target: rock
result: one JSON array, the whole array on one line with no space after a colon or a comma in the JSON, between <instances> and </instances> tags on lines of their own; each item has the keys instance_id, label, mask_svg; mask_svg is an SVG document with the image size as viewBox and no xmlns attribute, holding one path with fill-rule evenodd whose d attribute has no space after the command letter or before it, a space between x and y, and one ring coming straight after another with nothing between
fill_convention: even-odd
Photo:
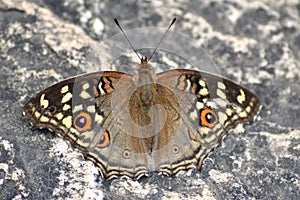
<instances>
[{"instance_id":1,"label":"rock","mask_svg":"<svg viewBox=\"0 0 300 200\"><path fill-rule=\"evenodd\" d=\"M300 4L296 1L221 1L184 2L162 1L145 2L123 1L118 3L106 1L35 1L21 0L17 3L5 0L0 5L0 46L1 53L0 66L0 110L1 116L0 129L0 199L56 199L60 198L79 199L229 199L300 199L300 125L299 121L300 111L299 44L300 32L299 20ZM175 177L166 177L155 173L138 181L122 179L103 180L92 162L84 160L81 154L62 139L47 131L30 127L27 119L22 116L22 107L36 93L65 78L84 73L107 69L134 72L134 63L137 59L125 42L117 43L121 48L117 53L117 48L105 45L102 41L109 42L123 40L123 35L111 36L120 32L113 21L116 16L123 28L129 35L135 45L143 48L156 45L157 37L161 34L158 28L151 29L154 33L147 32L145 27L167 27L173 17L177 17L177 22L171 29L186 35L178 40L170 40L171 36L167 36L161 47L171 47L175 52L184 54L184 60L172 55L163 59L165 69L172 67L187 68L186 59L198 67L208 70L215 65L203 53L203 46L217 66L215 71L253 91L260 99L263 105L257 121L232 132L221 143L204 161L201 172L194 170L188 174ZM165 53L159 51L153 61ZM132 56L124 57L122 51ZM138 30L128 31L133 28L142 28Z\"/></svg>"}]
</instances>

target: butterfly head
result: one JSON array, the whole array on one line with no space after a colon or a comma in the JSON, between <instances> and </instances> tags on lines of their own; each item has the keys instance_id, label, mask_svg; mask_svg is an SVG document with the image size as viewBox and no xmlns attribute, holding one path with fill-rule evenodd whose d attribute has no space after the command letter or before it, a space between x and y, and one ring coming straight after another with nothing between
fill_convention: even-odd
<instances>
[{"instance_id":1,"label":"butterfly head","mask_svg":"<svg viewBox=\"0 0 300 200\"><path fill-rule=\"evenodd\" d=\"M141 62L139 65L138 63L136 68L139 73L145 72L152 71L152 65L148 63L148 61L147 57L143 57L141 58Z\"/></svg>"},{"instance_id":2,"label":"butterfly head","mask_svg":"<svg viewBox=\"0 0 300 200\"><path fill-rule=\"evenodd\" d=\"M142 57L141 60L141 64L147 64L148 62L148 61L147 57Z\"/></svg>"}]
</instances>

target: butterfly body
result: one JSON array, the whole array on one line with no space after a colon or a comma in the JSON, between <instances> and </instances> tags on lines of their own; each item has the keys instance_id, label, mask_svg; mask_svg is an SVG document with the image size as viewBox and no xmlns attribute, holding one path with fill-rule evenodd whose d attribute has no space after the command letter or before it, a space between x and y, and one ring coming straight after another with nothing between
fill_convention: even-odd
<instances>
[{"instance_id":1,"label":"butterfly body","mask_svg":"<svg viewBox=\"0 0 300 200\"><path fill-rule=\"evenodd\" d=\"M181 171L186 171L196 167L200 169L204 158L218 144L222 137L238 124L252 122L260 107L260 103L256 96L246 89L225 78L199 71L180 69L163 72L155 75L152 71L152 67L146 60L142 60L141 64L137 65L137 75L135 76L119 72L99 72L83 75L60 82L40 92L27 103L24 108L24 113L34 126L42 128L47 128L66 139L83 153L84 157L92 161L98 166L103 177L108 178L127 176L136 179L144 175L148 175L150 171L156 171L168 175L175 175Z\"/></svg>"}]
</instances>

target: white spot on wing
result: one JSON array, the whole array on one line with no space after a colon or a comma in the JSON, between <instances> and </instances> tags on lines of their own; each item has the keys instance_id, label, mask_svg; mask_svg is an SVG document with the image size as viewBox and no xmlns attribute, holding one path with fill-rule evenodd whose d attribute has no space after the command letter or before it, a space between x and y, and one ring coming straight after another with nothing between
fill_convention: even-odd
<instances>
[{"instance_id":1,"label":"white spot on wing","mask_svg":"<svg viewBox=\"0 0 300 200\"><path fill-rule=\"evenodd\" d=\"M225 84L222 82L218 82L218 88L222 89L223 90L227 89L226 88Z\"/></svg>"},{"instance_id":2,"label":"white spot on wing","mask_svg":"<svg viewBox=\"0 0 300 200\"><path fill-rule=\"evenodd\" d=\"M247 106L245 110L246 110L246 112L250 113L251 111L251 107L249 106Z\"/></svg>"},{"instance_id":3,"label":"white spot on wing","mask_svg":"<svg viewBox=\"0 0 300 200\"><path fill-rule=\"evenodd\" d=\"M62 120L62 122L67 128L70 128L72 125L72 116L69 116L65 118Z\"/></svg>"},{"instance_id":4,"label":"white spot on wing","mask_svg":"<svg viewBox=\"0 0 300 200\"><path fill-rule=\"evenodd\" d=\"M102 82L100 81L98 85L98 88L100 92L100 94L105 94L105 92L102 88Z\"/></svg>"},{"instance_id":5,"label":"white spot on wing","mask_svg":"<svg viewBox=\"0 0 300 200\"><path fill-rule=\"evenodd\" d=\"M246 118L247 116L247 115L246 111L242 111L244 112L239 113L239 116L242 118Z\"/></svg>"},{"instance_id":6,"label":"white spot on wing","mask_svg":"<svg viewBox=\"0 0 300 200\"><path fill-rule=\"evenodd\" d=\"M82 86L83 91L84 90L88 89L90 85L88 84L90 83L84 83Z\"/></svg>"},{"instance_id":7,"label":"white spot on wing","mask_svg":"<svg viewBox=\"0 0 300 200\"><path fill-rule=\"evenodd\" d=\"M44 116L41 116L40 119L41 122L48 122L49 120L49 118Z\"/></svg>"},{"instance_id":8,"label":"white spot on wing","mask_svg":"<svg viewBox=\"0 0 300 200\"><path fill-rule=\"evenodd\" d=\"M197 100L196 107L198 110L199 110L204 108L204 104L202 102L198 102Z\"/></svg>"},{"instance_id":9,"label":"white spot on wing","mask_svg":"<svg viewBox=\"0 0 300 200\"><path fill-rule=\"evenodd\" d=\"M226 113L229 117L230 116L233 114L232 109L228 108L226 109Z\"/></svg>"},{"instance_id":10,"label":"white spot on wing","mask_svg":"<svg viewBox=\"0 0 300 200\"><path fill-rule=\"evenodd\" d=\"M102 123L103 119L103 117L101 115L97 114L95 116L95 121L99 123L99 124Z\"/></svg>"},{"instance_id":11,"label":"white spot on wing","mask_svg":"<svg viewBox=\"0 0 300 200\"><path fill-rule=\"evenodd\" d=\"M217 109L218 107L215 102L209 101L211 102L207 102L207 106L211 107L212 108Z\"/></svg>"},{"instance_id":12,"label":"white spot on wing","mask_svg":"<svg viewBox=\"0 0 300 200\"><path fill-rule=\"evenodd\" d=\"M93 106L88 106L87 109L87 111L91 113L95 113L96 111L95 110L95 106L91 105Z\"/></svg>"},{"instance_id":13,"label":"white spot on wing","mask_svg":"<svg viewBox=\"0 0 300 200\"><path fill-rule=\"evenodd\" d=\"M34 114L37 119L40 118L41 114L40 113L36 111L35 113L34 111Z\"/></svg>"},{"instance_id":14,"label":"white spot on wing","mask_svg":"<svg viewBox=\"0 0 300 200\"><path fill-rule=\"evenodd\" d=\"M226 107L227 104L226 101L222 100L224 99L217 98L219 99L215 99L215 102L221 107Z\"/></svg>"},{"instance_id":15,"label":"white spot on wing","mask_svg":"<svg viewBox=\"0 0 300 200\"><path fill-rule=\"evenodd\" d=\"M190 91L191 86L191 82L188 80L187 82L185 91Z\"/></svg>"},{"instance_id":16,"label":"white spot on wing","mask_svg":"<svg viewBox=\"0 0 300 200\"><path fill-rule=\"evenodd\" d=\"M90 94L88 92L84 91L83 90L80 94L80 96L81 98L86 99L91 98Z\"/></svg>"},{"instance_id":17,"label":"white spot on wing","mask_svg":"<svg viewBox=\"0 0 300 200\"><path fill-rule=\"evenodd\" d=\"M63 109L65 111L70 109L72 107L70 105L66 104L64 104Z\"/></svg>"},{"instance_id":18,"label":"white spot on wing","mask_svg":"<svg viewBox=\"0 0 300 200\"><path fill-rule=\"evenodd\" d=\"M190 113L190 117L192 120L196 120L198 117L197 112L195 109L194 111Z\"/></svg>"},{"instance_id":19,"label":"white spot on wing","mask_svg":"<svg viewBox=\"0 0 300 200\"><path fill-rule=\"evenodd\" d=\"M75 107L74 105L73 112L74 113L75 113L83 110L83 106L81 105L76 105Z\"/></svg>"},{"instance_id":20,"label":"white spot on wing","mask_svg":"<svg viewBox=\"0 0 300 200\"><path fill-rule=\"evenodd\" d=\"M47 108L49 105L49 101L45 99L45 94L42 94L40 98L40 104L43 108Z\"/></svg>"},{"instance_id":21,"label":"white spot on wing","mask_svg":"<svg viewBox=\"0 0 300 200\"><path fill-rule=\"evenodd\" d=\"M200 80L199 83L200 86L205 87L206 87L206 82L204 80Z\"/></svg>"},{"instance_id":22,"label":"white spot on wing","mask_svg":"<svg viewBox=\"0 0 300 200\"><path fill-rule=\"evenodd\" d=\"M220 98L225 99L226 99L226 95L225 94L222 90L219 89L218 88L216 93Z\"/></svg>"},{"instance_id":23,"label":"white spot on wing","mask_svg":"<svg viewBox=\"0 0 300 200\"><path fill-rule=\"evenodd\" d=\"M207 96L209 93L208 89L206 88L202 88L199 92L199 94L203 96Z\"/></svg>"},{"instance_id":24,"label":"white spot on wing","mask_svg":"<svg viewBox=\"0 0 300 200\"><path fill-rule=\"evenodd\" d=\"M240 90L240 95L237 96L237 99L238 103L242 104L246 99L246 97L244 92L241 88Z\"/></svg>"},{"instance_id":25,"label":"white spot on wing","mask_svg":"<svg viewBox=\"0 0 300 200\"><path fill-rule=\"evenodd\" d=\"M224 123L227 119L227 115L226 114L222 112L218 112L219 121L221 124L225 124Z\"/></svg>"},{"instance_id":26,"label":"white spot on wing","mask_svg":"<svg viewBox=\"0 0 300 200\"><path fill-rule=\"evenodd\" d=\"M56 117L59 121L60 120L62 119L64 115L62 113L58 113L57 115L56 113Z\"/></svg>"},{"instance_id":27,"label":"white spot on wing","mask_svg":"<svg viewBox=\"0 0 300 200\"><path fill-rule=\"evenodd\" d=\"M58 124L56 120L52 119L51 118L50 123L53 124L54 126L58 126L56 125Z\"/></svg>"},{"instance_id":28,"label":"white spot on wing","mask_svg":"<svg viewBox=\"0 0 300 200\"><path fill-rule=\"evenodd\" d=\"M65 103L69 101L72 97L72 95L69 91L68 93L66 93L63 97L61 101L61 103Z\"/></svg>"},{"instance_id":29,"label":"white spot on wing","mask_svg":"<svg viewBox=\"0 0 300 200\"><path fill-rule=\"evenodd\" d=\"M61 88L61 93L65 93L69 91L69 86L67 85Z\"/></svg>"}]
</instances>

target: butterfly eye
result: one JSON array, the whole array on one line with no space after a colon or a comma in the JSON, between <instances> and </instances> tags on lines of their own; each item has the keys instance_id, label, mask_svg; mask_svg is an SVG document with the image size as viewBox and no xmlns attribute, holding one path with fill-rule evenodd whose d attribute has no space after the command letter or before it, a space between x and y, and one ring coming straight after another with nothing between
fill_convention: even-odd
<instances>
[{"instance_id":1,"label":"butterfly eye","mask_svg":"<svg viewBox=\"0 0 300 200\"><path fill-rule=\"evenodd\" d=\"M218 121L217 115L216 115L214 111L208 108L201 110L200 113L200 118L202 125L203 125L209 128L213 127Z\"/></svg>"},{"instance_id":2,"label":"butterfly eye","mask_svg":"<svg viewBox=\"0 0 300 200\"><path fill-rule=\"evenodd\" d=\"M81 132L86 131L91 128L92 122L91 117L88 113L82 112L81 112L75 117L74 124L75 128L79 131Z\"/></svg>"}]
</instances>

